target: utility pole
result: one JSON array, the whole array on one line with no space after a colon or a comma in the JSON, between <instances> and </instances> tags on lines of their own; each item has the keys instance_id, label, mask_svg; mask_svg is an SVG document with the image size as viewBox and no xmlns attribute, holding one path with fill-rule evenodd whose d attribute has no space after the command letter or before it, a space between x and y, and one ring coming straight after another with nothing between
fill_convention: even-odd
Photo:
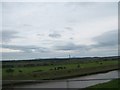
<instances>
[{"instance_id":1,"label":"utility pole","mask_svg":"<svg viewBox=\"0 0 120 90\"><path fill-rule=\"evenodd\" d=\"M66 82L67 84L67 90L69 90L69 82L68 78Z\"/></svg>"},{"instance_id":2,"label":"utility pole","mask_svg":"<svg viewBox=\"0 0 120 90\"><path fill-rule=\"evenodd\" d=\"M69 53L69 61L71 57Z\"/></svg>"}]
</instances>

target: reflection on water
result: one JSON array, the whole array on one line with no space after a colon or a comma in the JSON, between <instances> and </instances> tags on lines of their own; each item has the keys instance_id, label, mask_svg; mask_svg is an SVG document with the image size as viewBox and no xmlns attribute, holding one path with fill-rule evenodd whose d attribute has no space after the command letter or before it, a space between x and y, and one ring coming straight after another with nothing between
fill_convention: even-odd
<instances>
[{"instance_id":1,"label":"reflection on water","mask_svg":"<svg viewBox=\"0 0 120 90\"><path fill-rule=\"evenodd\" d=\"M42 83L33 84L27 85L15 86L16 89L16 87L19 88L17 87L22 88L83 88L97 84L107 82L111 80L99 80L85 81L73 81L76 80L93 79L103 79L114 78L118 78L118 70L114 71L112 71L105 73L97 74L86 76L79 77L70 79L68 79L61 81L50 82ZM67 81L69 82L66 82Z\"/></svg>"}]
</instances>

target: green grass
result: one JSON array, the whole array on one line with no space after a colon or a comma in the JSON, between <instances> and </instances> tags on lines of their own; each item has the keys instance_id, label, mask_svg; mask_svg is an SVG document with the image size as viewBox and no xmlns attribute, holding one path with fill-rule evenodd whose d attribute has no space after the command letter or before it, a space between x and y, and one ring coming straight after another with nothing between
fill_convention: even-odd
<instances>
[{"instance_id":1,"label":"green grass","mask_svg":"<svg viewBox=\"0 0 120 90\"><path fill-rule=\"evenodd\" d=\"M47 79L61 77L67 76L82 75L93 72L104 70L104 68L105 66L106 68L106 70L109 70L109 68L114 68L114 66L117 66L118 62L119 61L108 60L110 61L102 61L96 62L92 61L91 63L91 61L84 63L79 63L81 62L75 63L62 63L54 65L41 66L27 67L16 67L15 66L14 71L13 73L9 73L5 71L9 68L3 68L2 71L3 79ZM62 67L66 67L66 69L62 70L51 70L49 69L54 69L56 67L60 67L58 66ZM32 72L37 71L39 70L42 70L42 72L34 73ZM80 66L80 68L77 67L78 63ZM19 72L19 70L22 70L22 72ZM110 66L113 65L113 67ZM106 66L108 66L107 68ZM101 63L103 64L100 64Z\"/></svg>"},{"instance_id":2,"label":"green grass","mask_svg":"<svg viewBox=\"0 0 120 90\"><path fill-rule=\"evenodd\" d=\"M63 67L65 66L66 68L66 70L77 69L78 69L77 66L79 64L80 66L80 68L86 68L97 67L109 65L113 65L119 63L116 61L102 61L102 63L101 65L99 61L99 63L93 62L82 63L81 65L81 63L76 64L71 64L73 63L69 64L64 64L64 63L59 65L55 65L43 66L27 67L18 67L14 68L14 72L11 74L16 75L17 75L21 73L21 72L18 71L21 70L22 70L22 73L27 73L25 74L29 73L32 73L33 71L42 70L44 72L48 72L51 70L49 69L54 69L54 67L60 67L58 66ZM7 71L6 73L7 68L3 68L2 70L3 74L3 77L8 75Z\"/></svg>"},{"instance_id":3,"label":"green grass","mask_svg":"<svg viewBox=\"0 0 120 90\"><path fill-rule=\"evenodd\" d=\"M105 83L99 84L89 87L90 88L118 88L119 85L118 84L120 81L120 79L116 79Z\"/></svg>"}]
</instances>

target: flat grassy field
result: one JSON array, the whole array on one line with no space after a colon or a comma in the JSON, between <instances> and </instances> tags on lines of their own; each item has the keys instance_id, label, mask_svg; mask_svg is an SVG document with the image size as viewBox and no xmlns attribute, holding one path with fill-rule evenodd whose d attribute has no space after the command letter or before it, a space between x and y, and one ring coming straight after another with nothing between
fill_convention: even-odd
<instances>
[{"instance_id":1,"label":"flat grassy field","mask_svg":"<svg viewBox=\"0 0 120 90\"><path fill-rule=\"evenodd\" d=\"M99 84L89 87L87 88L119 88L119 85L120 79L116 79L105 83Z\"/></svg>"},{"instance_id":2,"label":"flat grassy field","mask_svg":"<svg viewBox=\"0 0 120 90\"><path fill-rule=\"evenodd\" d=\"M65 77L84 75L85 75L98 72L110 70L118 68L117 66L118 62L117 60L108 60L106 61L87 61L83 63L79 62L66 63L66 62L54 64L51 65L51 64L43 66L42 65L40 66L31 66L23 67L19 67L16 65L13 69L12 67L13 71L11 72L6 71L11 68L3 68L2 70L3 80L38 80L53 79ZM55 69L55 68L59 68L60 69Z\"/></svg>"}]
</instances>

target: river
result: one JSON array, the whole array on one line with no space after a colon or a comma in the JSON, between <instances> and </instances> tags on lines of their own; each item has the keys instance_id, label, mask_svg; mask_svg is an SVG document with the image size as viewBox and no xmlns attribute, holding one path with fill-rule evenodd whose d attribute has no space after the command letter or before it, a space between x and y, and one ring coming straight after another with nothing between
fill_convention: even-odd
<instances>
[{"instance_id":1,"label":"river","mask_svg":"<svg viewBox=\"0 0 120 90\"><path fill-rule=\"evenodd\" d=\"M35 83L22 85L18 85L13 88L83 88L94 85L101 83L107 82L111 80L98 80L101 79L116 78L118 78L118 72L120 71L116 70L114 71L112 71L104 73L97 74L85 76L78 77L74 78L61 80L59 81L60 80L52 82L39 83ZM90 79L92 80L89 80Z\"/></svg>"}]
</instances>

